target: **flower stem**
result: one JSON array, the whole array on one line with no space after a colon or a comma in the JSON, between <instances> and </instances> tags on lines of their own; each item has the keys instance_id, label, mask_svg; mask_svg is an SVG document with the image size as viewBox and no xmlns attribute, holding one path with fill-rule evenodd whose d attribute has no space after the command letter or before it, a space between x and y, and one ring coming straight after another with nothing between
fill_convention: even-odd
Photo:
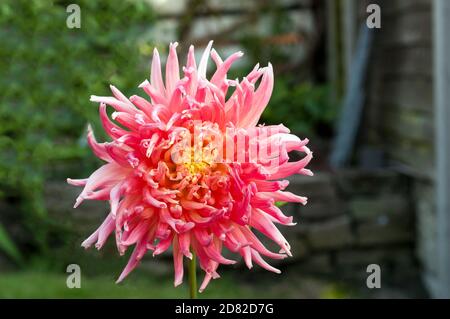
<instances>
[{"instance_id":1,"label":"flower stem","mask_svg":"<svg viewBox=\"0 0 450 319\"><path fill-rule=\"evenodd\" d=\"M190 291L190 298L192 299L196 299L197 297L197 288L196 269L196 256L193 252L192 254L192 258L189 262L188 269L189 285Z\"/></svg>"}]
</instances>

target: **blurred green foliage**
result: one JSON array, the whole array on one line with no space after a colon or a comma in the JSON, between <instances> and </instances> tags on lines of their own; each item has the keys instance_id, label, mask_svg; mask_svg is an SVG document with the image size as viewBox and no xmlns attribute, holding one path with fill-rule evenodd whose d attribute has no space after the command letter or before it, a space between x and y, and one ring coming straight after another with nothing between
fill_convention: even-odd
<instances>
[{"instance_id":1,"label":"blurred green foliage","mask_svg":"<svg viewBox=\"0 0 450 319\"><path fill-rule=\"evenodd\" d=\"M145 37L154 20L153 13L146 0L118 0L100 1L80 0L76 2L81 7L81 29L69 29L66 25L67 14L66 7L73 1L29 0L1 0L0 8L0 98L0 196L4 198L17 195L23 204L21 213L30 230L41 247L45 247L48 222L42 194L44 180L54 175L58 162L71 163L76 175L83 175L87 167L95 165L93 157L86 157L88 153L80 139L88 122L98 125L96 106L89 101L90 94L107 95L110 82L130 94L137 91L138 81L148 77L150 52L147 48L152 46Z\"/></svg>"},{"instance_id":2,"label":"blurred green foliage","mask_svg":"<svg viewBox=\"0 0 450 319\"><path fill-rule=\"evenodd\" d=\"M6 231L2 224L0 224L0 251L2 251L5 253L18 264L22 263L23 259L22 255L17 247Z\"/></svg>"},{"instance_id":3,"label":"blurred green foliage","mask_svg":"<svg viewBox=\"0 0 450 319\"><path fill-rule=\"evenodd\" d=\"M331 129L337 113L337 107L330 102L327 85L314 85L308 82L302 83L296 83L285 78L276 78L275 83L274 91L268 107L264 111L261 121L270 124L275 124L282 123L294 132L303 135L318 135L325 134L326 136Z\"/></svg>"},{"instance_id":4,"label":"blurred green foliage","mask_svg":"<svg viewBox=\"0 0 450 319\"><path fill-rule=\"evenodd\" d=\"M267 35L257 32L251 28L244 30L239 34L238 39L246 55L250 57L251 63L243 70L233 71L240 77L257 62L265 66L269 61L274 65L275 79L274 90L270 101L262 116L261 121L267 124L277 124L282 123L296 133L302 135L324 135L329 138L337 113L337 106L332 103L327 85L309 82L300 82L298 72L301 65L296 65L292 58L298 54L295 50L295 46L289 45L275 45L267 43ZM275 0L274 2L265 3L261 12L266 14L265 26L272 36L280 36L292 33L295 22L287 12L282 10ZM277 65L286 67L288 64L290 69L282 75L277 75Z\"/></svg>"}]
</instances>

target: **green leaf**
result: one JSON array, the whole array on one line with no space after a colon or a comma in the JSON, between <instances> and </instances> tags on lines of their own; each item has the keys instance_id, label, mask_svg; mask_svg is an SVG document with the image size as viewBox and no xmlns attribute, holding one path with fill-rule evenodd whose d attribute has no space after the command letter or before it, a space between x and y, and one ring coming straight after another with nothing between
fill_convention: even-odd
<instances>
[{"instance_id":1,"label":"green leaf","mask_svg":"<svg viewBox=\"0 0 450 319\"><path fill-rule=\"evenodd\" d=\"M0 250L7 254L10 257L16 262L19 264L21 264L23 260L22 256L19 251L17 247L11 239L4 227L0 224Z\"/></svg>"},{"instance_id":2,"label":"green leaf","mask_svg":"<svg viewBox=\"0 0 450 319\"><path fill-rule=\"evenodd\" d=\"M281 207L287 204L287 202L277 201L276 203L275 201L275 206L280 207Z\"/></svg>"}]
</instances>

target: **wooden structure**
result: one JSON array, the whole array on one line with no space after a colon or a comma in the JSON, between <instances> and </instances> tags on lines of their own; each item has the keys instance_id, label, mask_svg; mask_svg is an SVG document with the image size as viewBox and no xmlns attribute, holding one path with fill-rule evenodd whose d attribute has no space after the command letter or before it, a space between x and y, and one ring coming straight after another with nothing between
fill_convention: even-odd
<instances>
[{"instance_id":1,"label":"wooden structure","mask_svg":"<svg viewBox=\"0 0 450 319\"><path fill-rule=\"evenodd\" d=\"M450 65L448 61L450 54L450 40L449 36L450 28L450 2L445 0L436 0L434 10L434 62L435 108L436 154L436 172L435 172L437 208L437 233L438 269L436 281L433 282L434 294L438 297L450 298L450 168L450 105Z\"/></svg>"},{"instance_id":2,"label":"wooden structure","mask_svg":"<svg viewBox=\"0 0 450 319\"><path fill-rule=\"evenodd\" d=\"M445 0L430 0L390 1L386 0L370 1L338 0L343 28L347 31L341 34L342 47L330 47L330 50L342 49L345 54L329 54L335 56L347 57L355 45L351 43L354 36L348 29L355 20L364 22L367 16L366 10L368 3L376 3L381 7L382 21L381 29L376 30L365 89L367 96L364 106L364 117L359 126L357 149L352 153L354 166L359 167L364 166L373 156L375 150L383 155L378 163L382 167L390 169L411 178L411 190L414 201L412 207L416 215L416 252L422 266L422 275L423 281L432 297L450 297L450 117L450 65L448 61L450 54L450 2ZM348 80L350 71L347 66L342 72ZM330 61L330 67L340 65L335 61ZM345 40L348 32L350 39ZM348 19L354 20L349 24Z\"/></svg>"}]
</instances>

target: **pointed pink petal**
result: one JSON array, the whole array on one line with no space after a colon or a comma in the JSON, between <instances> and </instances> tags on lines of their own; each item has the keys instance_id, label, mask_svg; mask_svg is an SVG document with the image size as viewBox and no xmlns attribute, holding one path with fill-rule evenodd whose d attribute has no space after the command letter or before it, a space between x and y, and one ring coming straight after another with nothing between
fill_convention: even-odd
<instances>
[{"instance_id":1,"label":"pointed pink petal","mask_svg":"<svg viewBox=\"0 0 450 319\"><path fill-rule=\"evenodd\" d=\"M256 263L262 267L267 270L275 273L280 274L281 272L279 269L275 268L270 265L265 261L264 260L257 251L253 250L252 251L252 255L253 259Z\"/></svg>"},{"instance_id":2,"label":"pointed pink petal","mask_svg":"<svg viewBox=\"0 0 450 319\"><path fill-rule=\"evenodd\" d=\"M96 141L91 125L88 125L88 129L87 138L88 144L92 150L95 155L99 158L107 162L111 162L112 158L109 156L107 152L104 144L100 144Z\"/></svg>"},{"instance_id":3,"label":"pointed pink petal","mask_svg":"<svg viewBox=\"0 0 450 319\"><path fill-rule=\"evenodd\" d=\"M154 48L153 55L153 57L151 67L151 83L154 88L163 96L166 96L166 92L162 78L161 68L161 64L159 54L156 48Z\"/></svg>"},{"instance_id":4,"label":"pointed pink petal","mask_svg":"<svg viewBox=\"0 0 450 319\"><path fill-rule=\"evenodd\" d=\"M213 41L209 41L209 42L206 48L205 49L200 61L198 69L198 76L201 78L206 78L207 65L210 54L211 46L212 48Z\"/></svg>"},{"instance_id":5,"label":"pointed pink petal","mask_svg":"<svg viewBox=\"0 0 450 319\"><path fill-rule=\"evenodd\" d=\"M120 283L140 262L146 250L146 245L145 241L139 242L141 243L136 244L135 248L130 258L128 263L116 282L116 283Z\"/></svg>"},{"instance_id":6,"label":"pointed pink petal","mask_svg":"<svg viewBox=\"0 0 450 319\"><path fill-rule=\"evenodd\" d=\"M178 43L174 42L176 43L170 44L169 54L168 59L166 65L166 84L167 96L169 100L177 84L180 79L179 70L179 64L177 55L176 50Z\"/></svg>"},{"instance_id":7,"label":"pointed pink petal","mask_svg":"<svg viewBox=\"0 0 450 319\"><path fill-rule=\"evenodd\" d=\"M178 241L175 237L175 239L173 242L173 254L174 266L175 274L174 285L175 287L181 284L183 280L183 253L180 251Z\"/></svg>"}]
</instances>

